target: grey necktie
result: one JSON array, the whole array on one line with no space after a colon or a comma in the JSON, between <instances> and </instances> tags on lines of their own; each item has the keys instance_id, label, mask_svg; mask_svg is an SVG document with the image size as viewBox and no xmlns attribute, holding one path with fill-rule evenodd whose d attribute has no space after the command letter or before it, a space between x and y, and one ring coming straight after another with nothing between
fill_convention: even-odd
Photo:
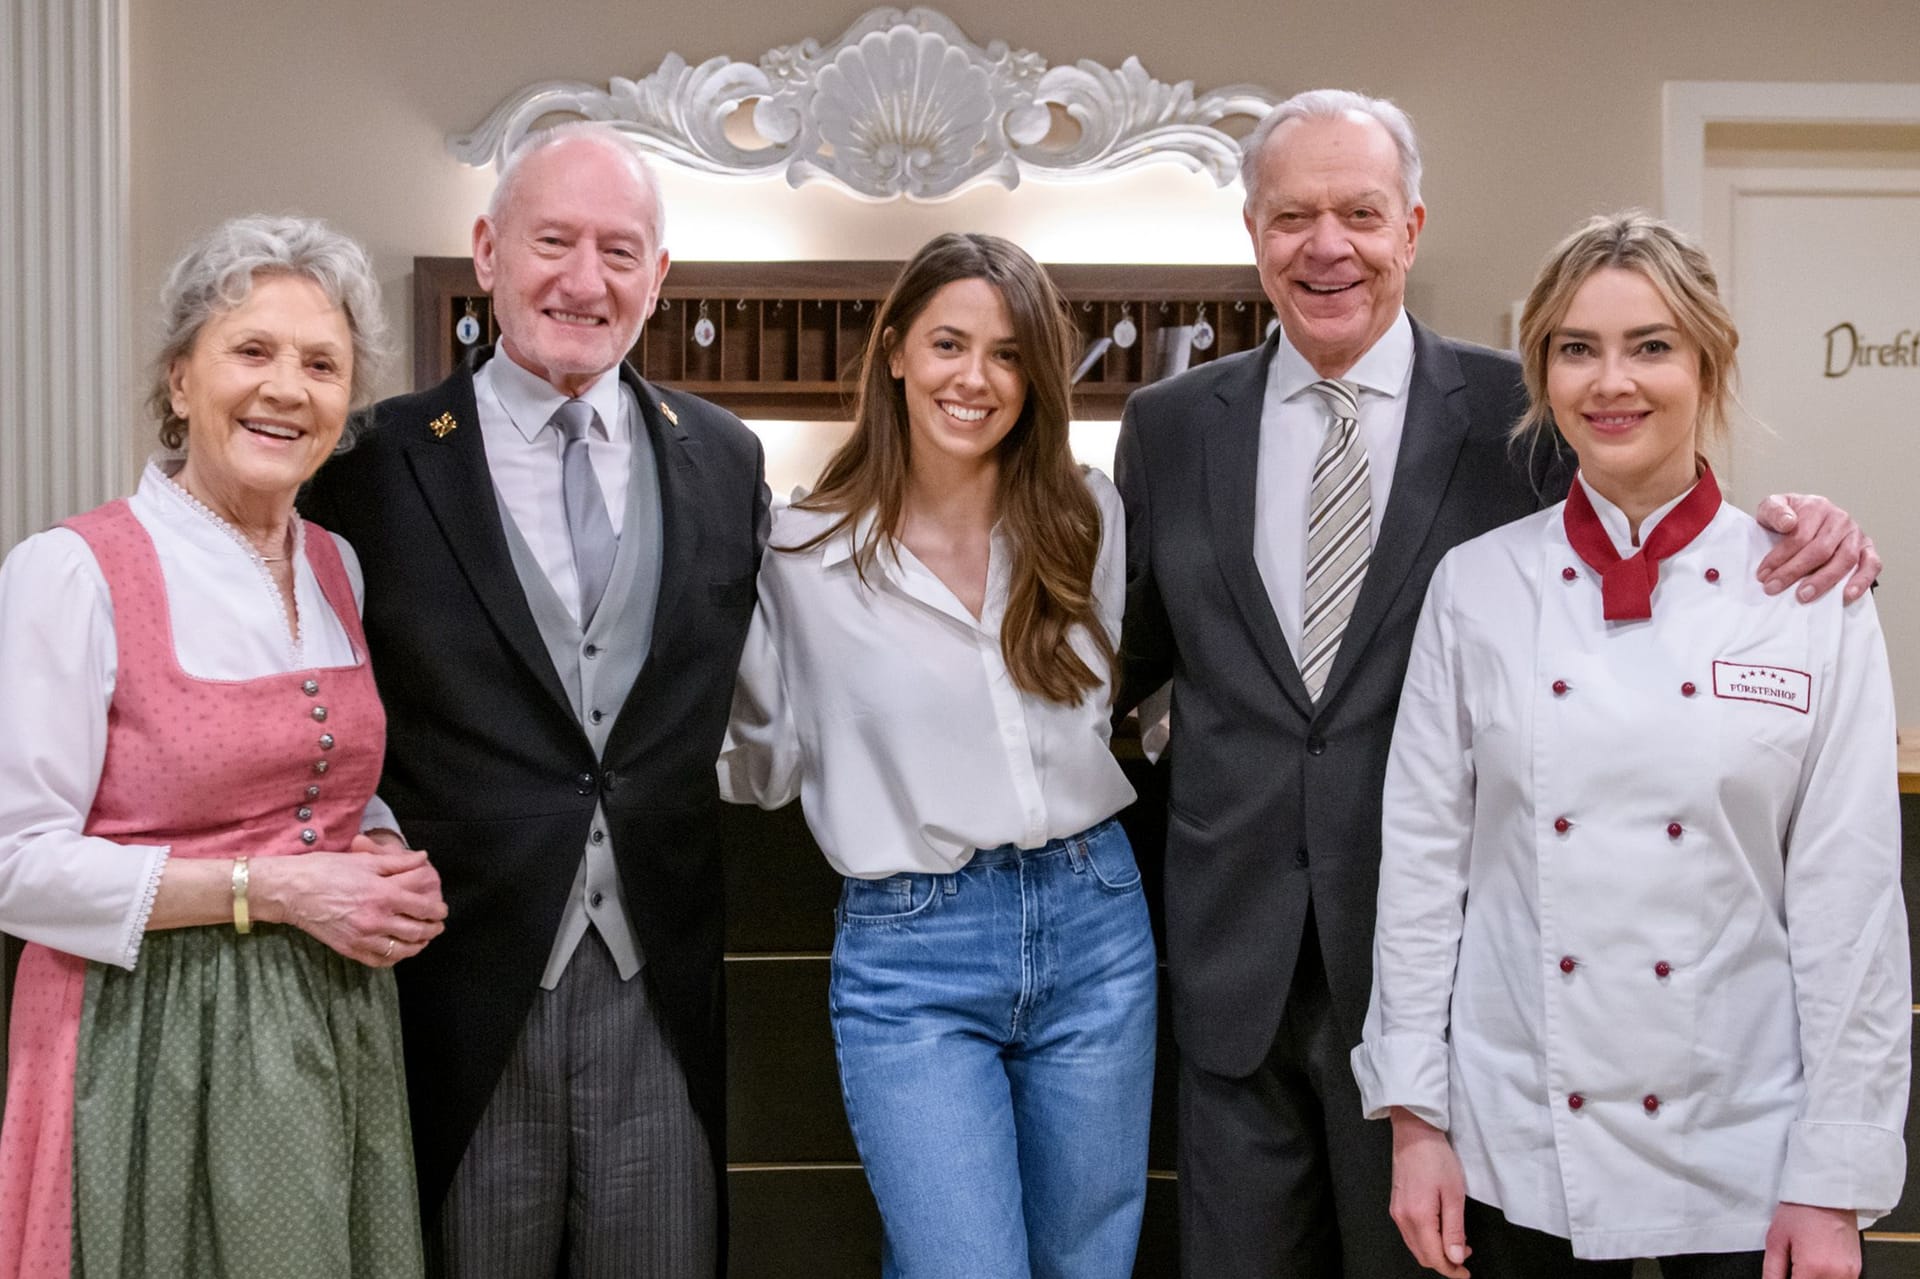
<instances>
[{"instance_id":1,"label":"grey necktie","mask_svg":"<svg viewBox=\"0 0 1920 1279\"><path fill-rule=\"evenodd\" d=\"M1323 379L1309 388L1327 401L1333 419L1314 468L1310 496L1300 669L1304 681L1315 702L1320 698L1367 569L1371 543L1371 507L1369 466L1365 446L1357 436L1357 390L1350 383Z\"/></svg>"},{"instance_id":2,"label":"grey necktie","mask_svg":"<svg viewBox=\"0 0 1920 1279\"><path fill-rule=\"evenodd\" d=\"M579 588L580 622L583 630L591 621L610 579L618 543L606 508L604 496L589 457L587 435L596 415L592 407L582 399L570 399L560 406L550 421L563 436L563 497Z\"/></svg>"}]
</instances>

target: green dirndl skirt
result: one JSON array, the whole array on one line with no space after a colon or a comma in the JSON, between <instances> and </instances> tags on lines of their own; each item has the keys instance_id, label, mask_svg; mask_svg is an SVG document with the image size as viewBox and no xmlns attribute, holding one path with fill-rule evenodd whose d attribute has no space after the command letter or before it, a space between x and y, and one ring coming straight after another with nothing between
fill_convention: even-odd
<instances>
[{"instance_id":1,"label":"green dirndl skirt","mask_svg":"<svg viewBox=\"0 0 1920 1279\"><path fill-rule=\"evenodd\" d=\"M261 925L245 937L224 926L148 933L135 970L89 964L75 1078L72 1277L250 1279L418 1276L423 1262L393 973L349 961L298 929Z\"/></svg>"}]
</instances>

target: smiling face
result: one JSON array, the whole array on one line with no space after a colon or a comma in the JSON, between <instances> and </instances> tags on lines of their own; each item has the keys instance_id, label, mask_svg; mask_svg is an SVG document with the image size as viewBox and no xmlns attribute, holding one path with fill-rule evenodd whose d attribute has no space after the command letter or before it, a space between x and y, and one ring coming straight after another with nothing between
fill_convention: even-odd
<instances>
[{"instance_id":1,"label":"smiling face","mask_svg":"<svg viewBox=\"0 0 1920 1279\"><path fill-rule=\"evenodd\" d=\"M1292 344L1324 378L1342 376L1392 325L1404 302L1406 276L1425 217L1424 206L1404 207L1397 148L1384 127L1370 116L1351 114L1335 119L1295 119L1270 134L1259 164L1259 191L1250 193L1245 216L1263 286Z\"/></svg>"},{"instance_id":2,"label":"smiling face","mask_svg":"<svg viewBox=\"0 0 1920 1279\"><path fill-rule=\"evenodd\" d=\"M313 475L336 447L345 426L352 386L352 332L346 315L314 281L303 276L256 275L249 295L239 306L212 315L199 331L190 350L169 368L169 394L173 412L187 422L187 457L180 481L196 493L240 494L291 501L298 486Z\"/></svg>"},{"instance_id":3,"label":"smiling face","mask_svg":"<svg viewBox=\"0 0 1920 1279\"><path fill-rule=\"evenodd\" d=\"M912 461L935 454L959 461L983 461L991 458L1018 420L1026 399L1028 384L1009 309L998 288L978 278L953 281L937 290L888 354L890 375L901 381L909 419Z\"/></svg>"},{"instance_id":4,"label":"smiling face","mask_svg":"<svg viewBox=\"0 0 1920 1279\"><path fill-rule=\"evenodd\" d=\"M1578 455L1582 472L1597 491L1631 513L1648 511L1681 494L1693 483L1701 402L1700 353L1652 282L1638 271L1602 267L1582 283L1550 338L1545 389L1556 425Z\"/></svg>"},{"instance_id":5,"label":"smiling face","mask_svg":"<svg viewBox=\"0 0 1920 1279\"><path fill-rule=\"evenodd\" d=\"M474 266L480 286L491 293L505 353L567 395L576 395L627 356L652 310L668 267L667 251L652 242L654 194L626 161L603 142L577 139L556 143L524 159L497 223L483 215L474 227Z\"/></svg>"}]
</instances>

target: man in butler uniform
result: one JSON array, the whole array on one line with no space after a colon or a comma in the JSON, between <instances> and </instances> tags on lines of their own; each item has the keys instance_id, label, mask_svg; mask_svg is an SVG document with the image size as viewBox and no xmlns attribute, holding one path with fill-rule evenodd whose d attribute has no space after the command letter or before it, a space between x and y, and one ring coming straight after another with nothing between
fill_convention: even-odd
<instances>
[{"instance_id":1,"label":"man in butler uniform","mask_svg":"<svg viewBox=\"0 0 1920 1279\"><path fill-rule=\"evenodd\" d=\"M722 1264L721 902L715 771L769 514L758 441L735 417L703 401L648 384L623 362L654 307L667 265L658 188L631 144L603 125L574 124L538 136L510 158L472 240L477 279L491 294L501 339L436 388L382 402L363 441L322 470L304 504L307 513L354 544L366 572L366 629L390 726L382 791L411 844L431 850L449 903L448 927L429 958L397 970L430 1270L442 1276L710 1276Z\"/></svg>"},{"instance_id":2,"label":"man in butler uniform","mask_svg":"<svg viewBox=\"0 0 1920 1279\"><path fill-rule=\"evenodd\" d=\"M1563 498L1571 475L1566 455L1514 452L1505 435L1525 403L1514 358L1432 334L1404 312L1405 283L1424 221L1417 146L1407 117L1390 103L1340 91L1311 91L1280 105L1250 135L1243 162L1246 225L1280 328L1266 344L1141 391L1128 401L1115 468L1127 510L1129 565L1121 704L1173 680L1164 925L1176 1039L1181 1050L1179 1169L1182 1271L1193 1279L1316 1276L1368 1279L1420 1273L1390 1218L1390 1125L1365 1123L1348 1053L1359 1042L1369 994L1384 766L1413 631L1434 565L1455 544ZM1860 562L1849 591L1865 590L1879 562L1843 514L1817 499L1770 501L1773 527L1799 528L1762 566L1762 577L1786 585L1823 563L1808 585L1823 591Z\"/></svg>"}]
</instances>

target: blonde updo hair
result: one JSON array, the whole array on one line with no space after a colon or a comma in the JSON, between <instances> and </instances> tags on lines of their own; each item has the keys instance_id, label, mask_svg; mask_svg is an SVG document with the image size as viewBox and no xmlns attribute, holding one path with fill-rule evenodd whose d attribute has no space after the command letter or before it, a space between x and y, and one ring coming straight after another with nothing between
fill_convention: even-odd
<instances>
[{"instance_id":1,"label":"blonde updo hair","mask_svg":"<svg viewBox=\"0 0 1920 1279\"><path fill-rule=\"evenodd\" d=\"M1640 210L1594 217L1559 244L1546 258L1526 299L1519 324L1519 345L1529 405L1512 433L1515 440L1530 447L1558 433L1545 390L1553 338L1580 287L1600 269L1631 270L1649 281L1672 313L1678 327L1699 353L1701 439L1718 441L1726 435L1733 403L1738 331L1719 294L1717 278L1708 256L1693 240L1674 227Z\"/></svg>"}]
</instances>

